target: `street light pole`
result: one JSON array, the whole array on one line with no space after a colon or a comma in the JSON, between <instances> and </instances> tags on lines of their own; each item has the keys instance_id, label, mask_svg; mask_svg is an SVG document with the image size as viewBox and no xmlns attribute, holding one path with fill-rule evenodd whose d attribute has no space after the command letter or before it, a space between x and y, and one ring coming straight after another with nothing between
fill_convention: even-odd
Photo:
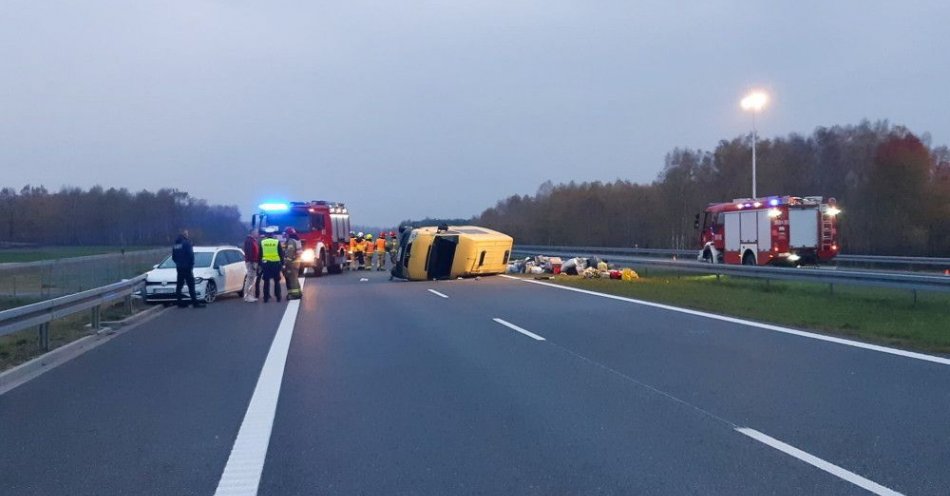
<instances>
[{"instance_id":1,"label":"street light pole","mask_svg":"<svg viewBox=\"0 0 950 496\"><path fill-rule=\"evenodd\" d=\"M755 109L752 109L752 198L759 198L755 193L755 143L758 137L755 128Z\"/></svg>"},{"instance_id":2,"label":"street light pole","mask_svg":"<svg viewBox=\"0 0 950 496\"><path fill-rule=\"evenodd\" d=\"M752 197L757 198L756 157L757 132L755 119L756 113L764 107L768 100L768 95L761 91L754 91L742 99L740 103L742 108L752 112L753 143L752 144Z\"/></svg>"}]
</instances>

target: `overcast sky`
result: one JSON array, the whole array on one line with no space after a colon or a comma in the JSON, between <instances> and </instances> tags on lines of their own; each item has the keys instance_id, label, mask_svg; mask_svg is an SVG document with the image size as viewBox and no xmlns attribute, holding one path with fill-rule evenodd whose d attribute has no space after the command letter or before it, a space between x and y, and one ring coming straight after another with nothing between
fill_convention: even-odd
<instances>
[{"instance_id":1,"label":"overcast sky","mask_svg":"<svg viewBox=\"0 0 950 496\"><path fill-rule=\"evenodd\" d=\"M28 184L146 188L175 187L215 203L237 204L245 215L263 199L328 199L348 202L357 223L383 225L407 218L474 215L509 194L534 193L541 181L630 179L650 183L662 166L665 153L676 146L712 149L719 139L746 133L752 123L737 102L752 87L768 88L774 99L758 120L762 136L809 133L817 126L886 118L932 135L934 143L950 143L950 1L622 1L496 0L420 2L398 1L80 1L2 0L0 12L0 184L18 187Z\"/></svg>"}]
</instances>

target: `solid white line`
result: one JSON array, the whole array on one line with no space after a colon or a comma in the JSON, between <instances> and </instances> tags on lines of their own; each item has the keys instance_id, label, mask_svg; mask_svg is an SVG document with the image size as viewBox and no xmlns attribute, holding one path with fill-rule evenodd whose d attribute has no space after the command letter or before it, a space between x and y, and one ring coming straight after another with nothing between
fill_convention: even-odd
<instances>
[{"instance_id":1,"label":"solid white line","mask_svg":"<svg viewBox=\"0 0 950 496\"><path fill-rule=\"evenodd\" d=\"M550 283L502 275L502 277L539 285L627 302L672 311L773 331L833 343L935 363L943 365L950 365L950 359L942 357L892 348L845 339L789 328L710 313L624 297Z\"/></svg>"},{"instance_id":2,"label":"solid white line","mask_svg":"<svg viewBox=\"0 0 950 496\"><path fill-rule=\"evenodd\" d=\"M279 324L242 423L216 490L215 495L221 496L244 495L257 495L258 488L271 434L286 361L301 300L290 300ZM305 279L300 279L301 290Z\"/></svg>"},{"instance_id":3,"label":"solid white line","mask_svg":"<svg viewBox=\"0 0 950 496\"><path fill-rule=\"evenodd\" d=\"M444 294L433 289L428 289L429 292L443 298L449 298L448 296Z\"/></svg>"},{"instance_id":4,"label":"solid white line","mask_svg":"<svg viewBox=\"0 0 950 496\"><path fill-rule=\"evenodd\" d=\"M740 427L736 427L735 430L749 437L798 459L815 467L862 488L877 495L901 496L901 494L845 469L801 450L753 429Z\"/></svg>"},{"instance_id":5,"label":"solid white line","mask_svg":"<svg viewBox=\"0 0 950 496\"><path fill-rule=\"evenodd\" d=\"M539 341L545 341L545 338L522 328L516 325L510 323L502 319L498 318L494 318L493 321L509 328L532 338Z\"/></svg>"}]
</instances>

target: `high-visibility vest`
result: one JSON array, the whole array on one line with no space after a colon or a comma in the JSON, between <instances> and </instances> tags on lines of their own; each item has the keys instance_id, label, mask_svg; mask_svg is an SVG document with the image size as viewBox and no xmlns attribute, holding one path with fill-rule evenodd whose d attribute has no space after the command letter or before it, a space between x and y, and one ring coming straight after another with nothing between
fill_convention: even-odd
<instances>
[{"instance_id":1,"label":"high-visibility vest","mask_svg":"<svg viewBox=\"0 0 950 496\"><path fill-rule=\"evenodd\" d=\"M387 242L386 239L382 238L378 238L376 241L376 249L380 251L386 251L386 246Z\"/></svg>"},{"instance_id":2,"label":"high-visibility vest","mask_svg":"<svg viewBox=\"0 0 950 496\"><path fill-rule=\"evenodd\" d=\"M355 252L356 248L357 242L355 238L351 238L349 242L349 251L351 252Z\"/></svg>"},{"instance_id":3,"label":"high-visibility vest","mask_svg":"<svg viewBox=\"0 0 950 496\"><path fill-rule=\"evenodd\" d=\"M278 249L279 245L279 240L272 238L267 238L261 241L262 253L262 261L267 262L280 262L280 257Z\"/></svg>"},{"instance_id":4,"label":"high-visibility vest","mask_svg":"<svg viewBox=\"0 0 950 496\"><path fill-rule=\"evenodd\" d=\"M364 251L364 244L365 242L361 240L355 242L353 250L354 253L360 253Z\"/></svg>"},{"instance_id":5,"label":"high-visibility vest","mask_svg":"<svg viewBox=\"0 0 950 496\"><path fill-rule=\"evenodd\" d=\"M373 242L371 241L364 241L364 249L366 253L371 254L374 252L375 246Z\"/></svg>"}]
</instances>

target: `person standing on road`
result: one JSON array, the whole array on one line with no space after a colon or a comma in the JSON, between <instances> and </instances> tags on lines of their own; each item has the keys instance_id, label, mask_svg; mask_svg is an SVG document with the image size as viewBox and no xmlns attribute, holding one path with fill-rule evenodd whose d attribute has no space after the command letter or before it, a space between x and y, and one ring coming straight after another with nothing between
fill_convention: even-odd
<instances>
[{"instance_id":1,"label":"person standing on road","mask_svg":"<svg viewBox=\"0 0 950 496\"><path fill-rule=\"evenodd\" d=\"M287 227L285 231L285 239L283 247L284 259L284 273L287 289L287 299L301 299L301 290L298 277L300 266L298 258L302 250L302 245L296 230L292 227Z\"/></svg>"},{"instance_id":2,"label":"person standing on road","mask_svg":"<svg viewBox=\"0 0 950 496\"><path fill-rule=\"evenodd\" d=\"M376 241L376 250L375 250L377 259L376 266L376 271L385 271L386 260L387 252L386 248L387 244L386 233L382 231Z\"/></svg>"},{"instance_id":3,"label":"person standing on road","mask_svg":"<svg viewBox=\"0 0 950 496\"><path fill-rule=\"evenodd\" d=\"M176 266L177 277L176 282L176 302L179 307L185 307L188 305L183 302L182 290L184 285L187 285L192 306L196 308L200 308L205 306L204 302L200 302L196 299L195 282L193 273L194 261L195 260L193 246L189 238L189 233L187 229L182 229L180 235L176 238L172 253L172 259Z\"/></svg>"},{"instance_id":4,"label":"person standing on road","mask_svg":"<svg viewBox=\"0 0 950 496\"><path fill-rule=\"evenodd\" d=\"M260 246L257 237L257 232L255 228L249 231L244 243L244 247L246 274L243 292L245 302L256 302L257 298L251 292L255 285L255 281L258 277L258 261L260 257Z\"/></svg>"},{"instance_id":5,"label":"person standing on road","mask_svg":"<svg viewBox=\"0 0 950 496\"><path fill-rule=\"evenodd\" d=\"M395 232L389 231L389 236L386 243L386 251L388 252L392 265L395 265L397 262L397 258L399 246L399 243Z\"/></svg>"},{"instance_id":6,"label":"person standing on road","mask_svg":"<svg viewBox=\"0 0 950 496\"><path fill-rule=\"evenodd\" d=\"M265 231L265 237L260 243L263 284L263 300L266 304L270 299L270 287L272 281L274 286L274 294L278 302L281 302L280 275L284 258L283 254L283 250L280 243L274 236L274 231Z\"/></svg>"},{"instance_id":7,"label":"person standing on road","mask_svg":"<svg viewBox=\"0 0 950 496\"><path fill-rule=\"evenodd\" d=\"M356 237L353 246L353 270L362 270L364 267L364 250L365 244L362 231L356 235Z\"/></svg>"},{"instance_id":8,"label":"person standing on road","mask_svg":"<svg viewBox=\"0 0 950 496\"><path fill-rule=\"evenodd\" d=\"M365 260L365 270L372 270L373 266L373 260L375 249L375 245L373 239L372 234L368 233L365 236L364 244Z\"/></svg>"}]
</instances>

